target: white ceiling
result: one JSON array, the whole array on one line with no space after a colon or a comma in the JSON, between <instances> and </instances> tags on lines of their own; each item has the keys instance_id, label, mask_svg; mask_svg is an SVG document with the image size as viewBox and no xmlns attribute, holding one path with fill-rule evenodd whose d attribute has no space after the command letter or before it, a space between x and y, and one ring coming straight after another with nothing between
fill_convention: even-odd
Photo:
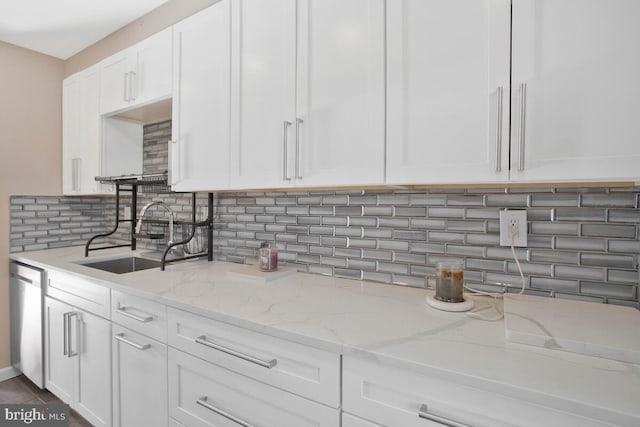
<instances>
[{"instance_id":1,"label":"white ceiling","mask_svg":"<svg viewBox=\"0 0 640 427\"><path fill-rule=\"evenodd\" d=\"M62 59L66 59L161 5L168 0L0 0L0 40Z\"/></svg>"}]
</instances>

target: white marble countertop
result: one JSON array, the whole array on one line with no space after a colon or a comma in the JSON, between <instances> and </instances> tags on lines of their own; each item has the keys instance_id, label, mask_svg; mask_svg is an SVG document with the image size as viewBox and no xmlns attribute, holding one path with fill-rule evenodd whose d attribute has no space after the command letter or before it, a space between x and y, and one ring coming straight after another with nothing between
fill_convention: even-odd
<instances>
[{"instance_id":1,"label":"white marble countertop","mask_svg":"<svg viewBox=\"0 0 640 427\"><path fill-rule=\"evenodd\" d=\"M234 278L226 274L238 265L221 262L193 261L171 264L162 273L158 268L120 275L94 269L75 263L85 261L81 246L51 250L11 254L12 259L42 268L51 268L79 275L109 287L159 301L170 306L331 351L375 358L391 364L429 374L435 373L463 384L598 418L612 420L621 425L640 425L640 365L506 342L504 323L475 320L462 313L448 313L435 310L425 304L427 290L300 273L296 273L265 283ZM130 253L129 249L111 249L91 253L90 258L102 258ZM481 297L476 299L477 304L484 304Z\"/></svg>"}]
</instances>

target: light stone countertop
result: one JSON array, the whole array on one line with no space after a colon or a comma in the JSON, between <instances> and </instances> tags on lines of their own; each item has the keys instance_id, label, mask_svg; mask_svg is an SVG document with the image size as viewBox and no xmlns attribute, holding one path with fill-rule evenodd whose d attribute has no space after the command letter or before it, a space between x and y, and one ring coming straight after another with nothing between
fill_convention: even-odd
<instances>
[{"instance_id":1,"label":"light stone countertop","mask_svg":"<svg viewBox=\"0 0 640 427\"><path fill-rule=\"evenodd\" d=\"M54 269L78 275L114 289L159 301L167 305L264 333L346 355L356 355L451 380L461 384L596 418L612 420L621 425L640 425L640 365L507 342L503 321L489 322L473 319L462 313L441 312L426 306L425 300L428 290L300 273L295 273L266 283L229 277L226 273L238 266L229 263L201 260L170 264L163 273L159 268L119 275L76 264L85 260L82 247L66 248L11 254L11 259L46 269ZM130 253L128 248L91 252L89 259L107 258ZM484 297L474 297L477 304L486 304Z\"/></svg>"}]
</instances>

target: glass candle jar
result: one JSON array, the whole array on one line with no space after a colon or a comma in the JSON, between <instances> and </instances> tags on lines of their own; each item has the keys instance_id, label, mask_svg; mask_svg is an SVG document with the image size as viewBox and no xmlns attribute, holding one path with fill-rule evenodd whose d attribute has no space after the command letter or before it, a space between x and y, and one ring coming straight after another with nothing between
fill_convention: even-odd
<instances>
[{"instance_id":1,"label":"glass candle jar","mask_svg":"<svg viewBox=\"0 0 640 427\"><path fill-rule=\"evenodd\" d=\"M273 271L277 269L278 265L278 255L277 250L270 248L268 242L262 242L259 251L259 266L260 270L265 271Z\"/></svg>"},{"instance_id":2,"label":"glass candle jar","mask_svg":"<svg viewBox=\"0 0 640 427\"><path fill-rule=\"evenodd\" d=\"M438 262L436 266L436 292L435 299L445 302L456 303L464 302L463 293L463 266L461 262Z\"/></svg>"}]
</instances>

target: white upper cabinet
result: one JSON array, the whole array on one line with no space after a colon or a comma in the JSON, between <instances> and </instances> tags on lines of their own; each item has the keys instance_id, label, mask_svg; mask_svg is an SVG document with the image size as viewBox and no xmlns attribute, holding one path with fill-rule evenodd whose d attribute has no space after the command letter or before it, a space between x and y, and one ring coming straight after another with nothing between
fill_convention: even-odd
<instances>
[{"instance_id":1,"label":"white upper cabinet","mask_svg":"<svg viewBox=\"0 0 640 427\"><path fill-rule=\"evenodd\" d=\"M231 184L233 188L267 188L271 187L381 184L384 178L384 0L352 0L347 2L335 0L281 0L270 2L255 0L239 0L233 3Z\"/></svg>"},{"instance_id":2,"label":"white upper cabinet","mask_svg":"<svg viewBox=\"0 0 640 427\"><path fill-rule=\"evenodd\" d=\"M63 181L62 186L64 195L85 194L99 193L99 186L94 177L100 174L100 126L99 105L100 75L99 68L94 66L67 78L63 83Z\"/></svg>"},{"instance_id":3,"label":"white upper cabinet","mask_svg":"<svg viewBox=\"0 0 640 427\"><path fill-rule=\"evenodd\" d=\"M387 184L410 184L503 182L509 180L509 122L510 0L396 0L387 2Z\"/></svg>"},{"instance_id":4,"label":"white upper cabinet","mask_svg":"<svg viewBox=\"0 0 640 427\"><path fill-rule=\"evenodd\" d=\"M385 0L307 0L298 2L298 44L296 122L293 127L296 134L297 156L293 169L298 185L309 186L380 184L384 182L385 76Z\"/></svg>"},{"instance_id":5,"label":"white upper cabinet","mask_svg":"<svg viewBox=\"0 0 640 427\"><path fill-rule=\"evenodd\" d=\"M264 188L290 186L293 182L291 173L286 170L293 161L292 149L295 143L292 129L295 118L295 104L296 24L295 18L296 0L237 0L232 3L232 28L233 34L231 127L232 131L231 158L231 185L236 188Z\"/></svg>"},{"instance_id":6,"label":"white upper cabinet","mask_svg":"<svg viewBox=\"0 0 640 427\"><path fill-rule=\"evenodd\" d=\"M174 191L190 191L224 189L229 187L230 53L230 0L224 0L184 20L174 26L174 84L172 138L169 149L170 181Z\"/></svg>"},{"instance_id":7,"label":"white upper cabinet","mask_svg":"<svg viewBox=\"0 0 640 427\"><path fill-rule=\"evenodd\" d=\"M519 181L621 180L636 179L640 176L640 144L638 140L640 133L640 85L637 80L640 73L640 2L632 0L513 0L512 154L511 161L512 179Z\"/></svg>"},{"instance_id":8,"label":"white upper cabinet","mask_svg":"<svg viewBox=\"0 0 640 427\"><path fill-rule=\"evenodd\" d=\"M172 28L170 27L146 39L141 42L110 57L101 62L101 70L102 74L101 83L100 114L109 114L162 99L170 97L172 88Z\"/></svg>"}]
</instances>

